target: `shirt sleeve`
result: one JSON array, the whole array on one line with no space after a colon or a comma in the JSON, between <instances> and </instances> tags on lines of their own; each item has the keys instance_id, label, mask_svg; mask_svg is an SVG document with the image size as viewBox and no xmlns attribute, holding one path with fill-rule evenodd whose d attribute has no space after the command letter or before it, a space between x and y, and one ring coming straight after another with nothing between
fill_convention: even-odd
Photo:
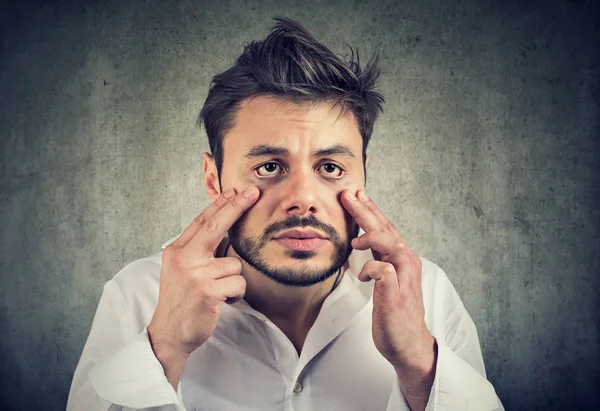
<instances>
[{"instance_id":1,"label":"shirt sleeve","mask_svg":"<svg viewBox=\"0 0 600 411\"><path fill-rule=\"evenodd\" d=\"M117 284L112 279L105 286L93 321L92 327L73 377L67 405L67 411L79 411L84 410L103 411L107 410L114 411L134 409L161 411L184 411L180 382L177 393L169 383L159 362L155 356L151 347L146 327L141 332L135 327L122 294Z\"/></svg>"},{"instance_id":2,"label":"shirt sleeve","mask_svg":"<svg viewBox=\"0 0 600 411\"><path fill-rule=\"evenodd\" d=\"M477 331L474 323L465 308L456 291L443 270L436 266L436 277L434 293L433 314L435 318L428 326L438 345L438 353L435 378L430 393L426 411L504 411L504 408L492 385L487 379ZM388 405L387 411L408 411L409 409L402 393L398 378L392 384L392 391Z\"/></svg>"}]
</instances>

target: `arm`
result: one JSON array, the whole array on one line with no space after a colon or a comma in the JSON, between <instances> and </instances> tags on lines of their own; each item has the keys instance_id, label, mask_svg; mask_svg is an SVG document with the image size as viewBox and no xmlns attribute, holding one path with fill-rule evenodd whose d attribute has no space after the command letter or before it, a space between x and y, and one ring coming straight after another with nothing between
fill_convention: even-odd
<instances>
[{"instance_id":1,"label":"arm","mask_svg":"<svg viewBox=\"0 0 600 411\"><path fill-rule=\"evenodd\" d=\"M258 198L259 191L253 186L238 195L233 188L226 191L198 216L178 238L162 251L159 285L141 276L127 277L127 272L117 276L106 285L85 347L74 377L68 404L68 410L105 410L113 404L123 407L138 408L169 406L164 409L183 409L180 379L188 357L212 335L217 323L221 307L227 300L243 297L246 282L241 275L242 265L238 258L214 258L214 251L225 233ZM136 302L135 308L128 310L130 298L125 299L121 290L138 293L145 300ZM158 288L158 302L149 301L147 297L154 294ZM121 289L116 281L117 277L127 285Z\"/></svg>"},{"instance_id":2,"label":"arm","mask_svg":"<svg viewBox=\"0 0 600 411\"><path fill-rule=\"evenodd\" d=\"M435 266L435 281L433 282L432 301L430 305L428 325L437 342L437 360L434 379L427 401L426 411L476 410L481 411L503 411L504 409L493 387L487 379L476 327L455 290L443 270ZM387 410L403 410L406 397L399 383L395 380Z\"/></svg>"},{"instance_id":3,"label":"arm","mask_svg":"<svg viewBox=\"0 0 600 411\"><path fill-rule=\"evenodd\" d=\"M167 380L160 364L154 355L145 329L140 332L135 325L118 285L112 280L106 284L97 309L89 336L74 374L67 404L67 411L96 410L120 410L126 407L140 409L163 406L162 410L183 410L180 399Z\"/></svg>"},{"instance_id":4,"label":"arm","mask_svg":"<svg viewBox=\"0 0 600 411\"><path fill-rule=\"evenodd\" d=\"M341 200L344 207L365 233L352 240L352 248L372 251L374 259L364 264L358 276L359 280L365 282L374 280L372 326L373 340L377 349L396 371L397 380L394 384L389 410L406 410L407 405L414 411L469 410L490 411L502 408L491 385L486 379L476 329L444 272L430 262L424 267L423 260L409 248L397 228L361 189L356 194L351 190L344 190ZM398 395L401 386L404 392L402 396ZM427 303L429 310L424 310Z\"/></svg>"}]
</instances>

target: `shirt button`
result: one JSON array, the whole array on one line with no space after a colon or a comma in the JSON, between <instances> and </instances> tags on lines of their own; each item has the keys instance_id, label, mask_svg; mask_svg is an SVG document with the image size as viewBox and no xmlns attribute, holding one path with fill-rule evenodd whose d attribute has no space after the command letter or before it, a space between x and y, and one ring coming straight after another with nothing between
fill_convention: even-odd
<instances>
[{"instance_id":1,"label":"shirt button","mask_svg":"<svg viewBox=\"0 0 600 411\"><path fill-rule=\"evenodd\" d=\"M301 383L300 382L296 382L293 388L293 392L296 393L300 393L302 391L303 387Z\"/></svg>"}]
</instances>

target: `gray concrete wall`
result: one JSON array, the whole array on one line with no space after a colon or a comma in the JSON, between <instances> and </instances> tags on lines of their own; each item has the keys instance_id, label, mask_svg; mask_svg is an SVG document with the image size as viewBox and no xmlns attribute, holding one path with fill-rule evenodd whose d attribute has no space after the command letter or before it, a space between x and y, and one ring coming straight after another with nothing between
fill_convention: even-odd
<instances>
[{"instance_id":1,"label":"gray concrete wall","mask_svg":"<svg viewBox=\"0 0 600 411\"><path fill-rule=\"evenodd\" d=\"M90 327L103 284L128 262L157 251L163 241L178 233L208 202L202 187L201 153L208 149L204 133L193 126L213 75L227 68L249 40L263 38L276 14L298 19L337 53L348 54L343 42L358 46L365 56L378 48L385 71L382 86L387 102L370 148L369 194L397 224L411 247L446 269L478 327L488 374L508 410L598 409L599 403L598 275L600 270L599 153L599 20L595 1L353 1L326 5L319 1L220 1L216 2L115 0L90 2L3 2L0 8L0 142L1 154L0 205L0 409L64 409L71 377Z\"/></svg>"}]
</instances>

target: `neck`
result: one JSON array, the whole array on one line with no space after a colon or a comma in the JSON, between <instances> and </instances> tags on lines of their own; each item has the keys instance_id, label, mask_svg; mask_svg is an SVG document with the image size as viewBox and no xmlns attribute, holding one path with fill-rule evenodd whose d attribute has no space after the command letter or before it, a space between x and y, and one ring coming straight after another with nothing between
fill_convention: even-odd
<instances>
[{"instance_id":1,"label":"neck","mask_svg":"<svg viewBox=\"0 0 600 411\"><path fill-rule=\"evenodd\" d=\"M334 275L322 282L308 287L292 287L281 285L262 274L242 260L243 264L242 276L246 279L246 289L244 300L254 309L266 316L286 334L299 353L304 342L306 335L314 323L326 298L340 282L345 270L344 266ZM240 257L227 242L222 255L230 257Z\"/></svg>"}]
</instances>

